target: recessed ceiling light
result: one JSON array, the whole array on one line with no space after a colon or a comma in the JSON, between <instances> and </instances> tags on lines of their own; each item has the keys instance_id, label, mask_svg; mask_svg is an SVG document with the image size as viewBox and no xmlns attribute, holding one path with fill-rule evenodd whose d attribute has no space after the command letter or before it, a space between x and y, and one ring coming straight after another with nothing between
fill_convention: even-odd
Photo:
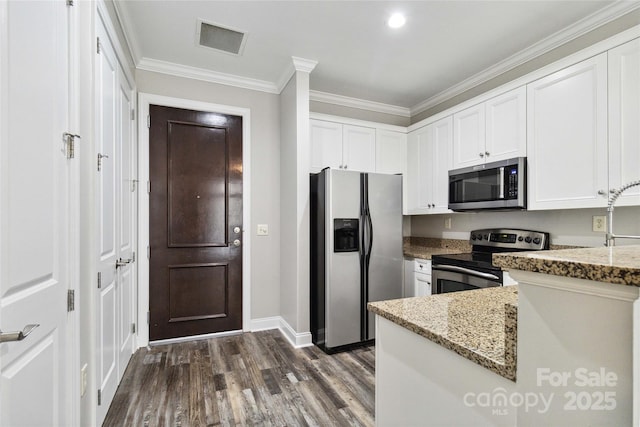
<instances>
[{"instance_id":1,"label":"recessed ceiling light","mask_svg":"<svg viewBox=\"0 0 640 427\"><path fill-rule=\"evenodd\" d=\"M388 21L387 24L390 28L399 28L403 26L406 22L406 20L405 16L400 13L396 13L392 15L391 16Z\"/></svg>"}]
</instances>

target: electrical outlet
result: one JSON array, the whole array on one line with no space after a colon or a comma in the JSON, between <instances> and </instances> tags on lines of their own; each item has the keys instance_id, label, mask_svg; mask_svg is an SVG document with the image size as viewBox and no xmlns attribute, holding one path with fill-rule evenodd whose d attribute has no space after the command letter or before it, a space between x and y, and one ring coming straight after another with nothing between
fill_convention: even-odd
<instances>
[{"instance_id":1,"label":"electrical outlet","mask_svg":"<svg viewBox=\"0 0 640 427\"><path fill-rule=\"evenodd\" d=\"M257 227L257 235L260 236L267 236L269 233L267 224L258 224Z\"/></svg>"},{"instance_id":2,"label":"electrical outlet","mask_svg":"<svg viewBox=\"0 0 640 427\"><path fill-rule=\"evenodd\" d=\"M592 229L595 232L606 232L607 223L607 219L606 216L593 216Z\"/></svg>"},{"instance_id":3,"label":"electrical outlet","mask_svg":"<svg viewBox=\"0 0 640 427\"><path fill-rule=\"evenodd\" d=\"M85 395L87 386L87 372L88 366L86 363L81 369L81 397Z\"/></svg>"},{"instance_id":4,"label":"electrical outlet","mask_svg":"<svg viewBox=\"0 0 640 427\"><path fill-rule=\"evenodd\" d=\"M451 229L452 225L452 221L451 217L448 217L444 219L444 228L447 229Z\"/></svg>"}]
</instances>

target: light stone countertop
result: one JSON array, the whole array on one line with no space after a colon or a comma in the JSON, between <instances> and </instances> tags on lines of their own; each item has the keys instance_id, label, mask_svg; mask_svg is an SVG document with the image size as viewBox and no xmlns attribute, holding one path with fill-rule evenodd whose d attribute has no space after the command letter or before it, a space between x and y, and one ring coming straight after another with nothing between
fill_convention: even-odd
<instances>
[{"instance_id":1,"label":"light stone countertop","mask_svg":"<svg viewBox=\"0 0 640 427\"><path fill-rule=\"evenodd\" d=\"M403 253L405 257L410 257L427 260L431 259L432 255L445 254L452 254L471 251L471 246L467 240L466 240L431 238L417 237L405 237L403 244Z\"/></svg>"},{"instance_id":2,"label":"light stone countertop","mask_svg":"<svg viewBox=\"0 0 640 427\"><path fill-rule=\"evenodd\" d=\"M640 245L557 250L530 252L493 254L493 264L504 269L520 270L589 280L631 286L640 286Z\"/></svg>"},{"instance_id":3,"label":"light stone countertop","mask_svg":"<svg viewBox=\"0 0 640 427\"><path fill-rule=\"evenodd\" d=\"M516 375L517 323L517 286L508 286L483 289L369 303L367 307L370 311L436 343L510 380L515 381Z\"/></svg>"}]
</instances>

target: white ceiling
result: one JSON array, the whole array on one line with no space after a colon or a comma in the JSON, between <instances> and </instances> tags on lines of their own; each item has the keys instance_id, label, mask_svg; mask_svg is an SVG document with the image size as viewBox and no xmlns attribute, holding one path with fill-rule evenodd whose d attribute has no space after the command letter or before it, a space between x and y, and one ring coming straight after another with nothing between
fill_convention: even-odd
<instances>
[{"instance_id":1,"label":"white ceiling","mask_svg":"<svg viewBox=\"0 0 640 427\"><path fill-rule=\"evenodd\" d=\"M312 90L383 103L415 110L421 103L509 58L496 70L505 71L526 56L523 52L538 54L607 20L602 17L620 13L620 3L612 5L612 1L398 1L191 1L124 0L115 2L138 66L147 69L168 69L215 78L237 76L267 90L277 91L290 75L292 56L318 61L309 81ZM249 32L243 55L236 56L196 46L197 19ZM398 10L407 15L407 24L397 31L384 25L388 16Z\"/></svg>"}]
</instances>

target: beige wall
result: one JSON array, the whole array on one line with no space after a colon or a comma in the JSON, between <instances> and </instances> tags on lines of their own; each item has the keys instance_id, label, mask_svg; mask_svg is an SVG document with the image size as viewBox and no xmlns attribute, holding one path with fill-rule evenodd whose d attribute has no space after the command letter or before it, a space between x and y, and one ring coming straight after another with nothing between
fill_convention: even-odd
<instances>
[{"instance_id":1,"label":"beige wall","mask_svg":"<svg viewBox=\"0 0 640 427\"><path fill-rule=\"evenodd\" d=\"M569 42L551 51L498 76L465 92L411 117L411 124L415 123L448 109L456 105L489 91L570 55L632 27L640 24L640 8Z\"/></svg>"},{"instance_id":2,"label":"beige wall","mask_svg":"<svg viewBox=\"0 0 640 427\"><path fill-rule=\"evenodd\" d=\"M281 202L281 272L280 305L281 315L296 333L308 333L310 329L309 308L309 177L309 103L308 99L309 85L309 73L297 71L280 94L281 128L281 166L280 170Z\"/></svg>"},{"instance_id":3,"label":"beige wall","mask_svg":"<svg viewBox=\"0 0 640 427\"><path fill-rule=\"evenodd\" d=\"M592 216L597 215L606 215L606 208L600 209L575 209L544 211L483 212L469 213L457 213L437 215L415 215L411 217L411 236L468 239L470 230L486 228L521 228L547 232L551 233L551 244L590 246L604 246L604 233L592 232ZM616 207L614 211L614 233L621 234L640 235L640 207ZM639 244L639 240L624 240L620 239L615 244ZM444 229L444 219L452 218L452 229Z\"/></svg>"},{"instance_id":4,"label":"beige wall","mask_svg":"<svg viewBox=\"0 0 640 427\"><path fill-rule=\"evenodd\" d=\"M251 164L250 181L251 201L250 224L244 224L245 229L251 234L251 309L250 318L254 319L275 316L280 314L280 190L280 133L279 96L265 93L151 72L136 70L136 79L139 92L168 96L251 109ZM269 236L256 236L256 224L269 224ZM147 226L143 218L140 227Z\"/></svg>"},{"instance_id":5,"label":"beige wall","mask_svg":"<svg viewBox=\"0 0 640 427\"><path fill-rule=\"evenodd\" d=\"M321 102L315 101L310 101L310 112L320 113L355 119L400 126L409 126L411 121L409 117L405 117L396 115L370 111Z\"/></svg>"}]
</instances>

